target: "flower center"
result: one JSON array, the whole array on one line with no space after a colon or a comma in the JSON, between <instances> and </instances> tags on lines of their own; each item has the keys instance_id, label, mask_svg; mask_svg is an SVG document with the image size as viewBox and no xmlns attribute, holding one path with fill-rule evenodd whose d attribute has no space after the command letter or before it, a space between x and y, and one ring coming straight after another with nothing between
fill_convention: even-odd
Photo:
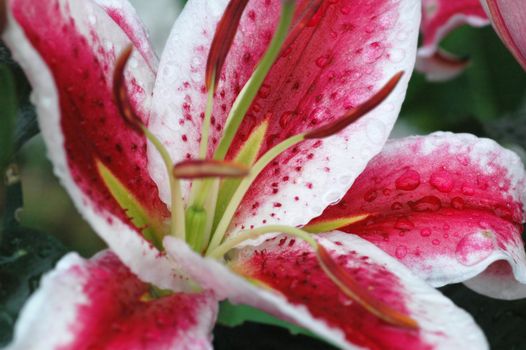
<instances>
[{"instance_id":1,"label":"flower center","mask_svg":"<svg viewBox=\"0 0 526 350\"><path fill-rule=\"evenodd\" d=\"M184 240L199 254L222 260L228 252L246 241L270 233L283 233L292 235L309 243L314 250L323 269L340 289L372 313L392 324L412 328L417 326L413 320L371 298L368 293L358 288L354 279L333 261L329 253L315 240L315 233L333 230L358 220L362 220L365 216L346 218L302 228L279 225L269 225L228 235L234 216L247 192L258 176L268 165L284 152L305 140L326 138L339 132L380 104L396 86L403 73L398 73L379 91L363 104L350 110L338 119L320 127L289 137L258 157L268 125L268 119L255 129L233 161L225 160L238 129L271 68L285 46L294 40L307 21L314 16L321 2L315 1L298 15L299 20L291 27L295 13L295 0L282 0L280 19L272 40L251 76L235 100L227 118L223 134L213 154L213 159L208 159L210 128L216 88L221 70L232 43L248 0L232 0L219 23L212 44L206 68L207 105L201 131L201 139L198 159L175 164L162 143L143 123L135 113L127 94L124 71L132 52L131 46L122 53L117 63L114 75L114 95L122 115L131 126L146 137L159 153L168 174L171 197L171 214L169 230L160 233L153 243L162 250L162 236L171 235ZM188 202L184 202L181 193L181 181L192 181Z\"/></svg>"}]
</instances>

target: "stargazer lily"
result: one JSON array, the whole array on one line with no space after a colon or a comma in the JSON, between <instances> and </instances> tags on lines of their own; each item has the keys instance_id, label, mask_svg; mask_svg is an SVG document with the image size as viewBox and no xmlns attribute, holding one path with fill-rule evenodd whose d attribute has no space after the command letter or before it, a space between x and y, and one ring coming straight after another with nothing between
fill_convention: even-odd
<instances>
[{"instance_id":1,"label":"stargazer lily","mask_svg":"<svg viewBox=\"0 0 526 350\"><path fill-rule=\"evenodd\" d=\"M467 58L459 58L439 48L439 43L450 32L460 26L466 24L476 27L481 27L491 23L503 42L514 56L522 67L526 70L526 24L526 6L522 0L462 0L458 1L438 0L423 0L422 17L422 26L421 30L423 35L422 46L418 51L416 69L425 74L429 81L441 81L454 78L464 70L470 62Z\"/></svg>"},{"instance_id":2,"label":"stargazer lily","mask_svg":"<svg viewBox=\"0 0 526 350\"><path fill-rule=\"evenodd\" d=\"M485 349L488 343L472 318L422 280L437 285L468 280L476 290L495 296L518 297L525 291L515 280L526 281L520 224L523 220L524 172L518 157L490 141L467 135L437 134L384 143L398 113L414 63L420 13L420 0L333 1L251 0L190 0L176 23L159 64L133 9L125 0L8 0L5 39L31 80L43 135L56 172L79 210L111 248L88 261L70 253L46 277L21 314L10 349L169 349L208 349L220 299L251 305L306 328L342 348L399 349ZM511 289L487 285L496 278Z\"/></svg>"},{"instance_id":3,"label":"stargazer lily","mask_svg":"<svg viewBox=\"0 0 526 350\"><path fill-rule=\"evenodd\" d=\"M422 45L418 51L416 69L425 74L427 79L431 81L443 81L451 79L459 75L466 68L470 60L466 57L459 57L444 50L439 47L440 42L453 30L463 25L467 24L476 27L480 27L490 24L487 16L479 0L460 0L456 1L442 0L422 0L422 23L421 27L422 37Z\"/></svg>"}]
</instances>

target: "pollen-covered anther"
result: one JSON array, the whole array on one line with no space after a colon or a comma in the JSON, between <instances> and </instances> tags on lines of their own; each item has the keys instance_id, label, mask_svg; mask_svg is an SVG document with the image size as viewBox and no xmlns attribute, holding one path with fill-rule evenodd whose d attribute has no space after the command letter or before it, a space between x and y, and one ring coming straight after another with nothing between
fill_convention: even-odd
<instances>
[{"instance_id":1,"label":"pollen-covered anther","mask_svg":"<svg viewBox=\"0 0 526 350\"><path fill-rule=\"evenodd\" d=\"M129 45L121 53L117 60L113 76L113 92L116 104L122 117L132 126L140 131L141 129L142 121L139 116L135 112L129 98L125 82L125 68L133 52L133 46Z\"/></svg>"},{"instance_id":2,"label":"pollen-covered anther","mask_svg":"<svg viewBox=\"0 0 526 350\"><path fill-rule=\"evenodd\" d=\"M368 311L384 321L391 324L402 328L415 329L419 328L418 323L409 316L402 313L392 308L380 300L371 295L367 287L359 284L354 277L335 261L327 250L319 243L316 250L318 260L321 266L327 275L347 296L358 303Z\"/></svg>"},{"instance_id":3,"label":"pollen-covered anther","mask_svg":"<svg viewBox=\"0 0 526 350\"><path fill-rule=\"evenodd\" d=\"M304 137L306 139L317 139L331 136L339 132L365 115L382 103L391 93L395 88L405 72L401 71L393 76L381 89L366 101L358 106L350 110L342 117L321 127L306 133Z\"/></svg>"},{"instance_id":4,"label":"pollen-covered anther","mask_svg":"<svg viewBox=\"0 0 526 350\"><path fill-rule=\"evenodd\" d=\"M212 160L190 160L188 161L184 161L177 164L173 167L173 174L176 178L183 179L215 178L230 178L243 177L249 175L249 169L242 165L231 162Z\"/></svg>"},{"instance_id":5,"label":"pollen-covered anther","mask_svg":"<svg viewBox=\"0 0 526 350\"><path fill-rule=\"evenodd\" d=\"M206 71L205 82L207 89L215 88L218 84L214 84L218 79L225 61L238 29L242 14L247 5L248 0L231 0L227 6L223 16L219 22L212 42L207 62Z\"/></svg>"}]
</instances>

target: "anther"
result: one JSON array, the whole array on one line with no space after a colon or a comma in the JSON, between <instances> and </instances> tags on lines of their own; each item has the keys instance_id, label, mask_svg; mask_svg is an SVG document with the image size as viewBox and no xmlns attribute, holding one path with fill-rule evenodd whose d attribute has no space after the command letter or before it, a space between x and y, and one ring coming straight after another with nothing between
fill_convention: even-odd
<instances>
[{"instance_id":1,"label":"anther","mask_svg":"<svg viewBox=\"0 0 526 350\"><path fill-rule=\"evenodd\" d=\"M393 76L382 88L365 102L350 110L342 117L334 121L320 127L305 134L305 139L316 139L329 137L341 131L375 108L387 98L395 88L403 76L404 72L400 71Z\"/></svg>"},{"instance_id":2,"label":"anther","mask_svg":"<svg viewBox=\"0 0 526 350\"><path fill-rule=\"evenodd\" d=\"M228 177L231 178L248 176L249 172L249 169L242 165L227 161L207 160L188 160L176 164L173 169L173 174L176 178L183 179L215 178L224 178Z\"/></svg>"},{"instance_id":3,"label":"anther","mask_svg":"<svg viewBox=\"0 0 526 350\"><path fill-rule=\"evenodd\" d=\"M213 39L208 58L206 69L205 83L208 90L217 88L217 82L229 51L231 47L237 31L243 12L247 6L248 0L231 0L227 6L223 16L219 22Z\"/></svg>"}]
</instances>

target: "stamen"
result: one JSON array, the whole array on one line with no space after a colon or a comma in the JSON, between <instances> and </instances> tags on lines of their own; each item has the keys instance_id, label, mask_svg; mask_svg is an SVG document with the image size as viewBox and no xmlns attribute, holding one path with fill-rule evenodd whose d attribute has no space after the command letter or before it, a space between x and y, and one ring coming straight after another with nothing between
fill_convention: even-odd
<instances>
[{"instance_id":1,"label":"stamen","mask_svg":"<svg viewBox=\"0 0 526 350\"><path fill-rule=\"evenodd\" d=\"M352 109L343 117L317 129L307 133L306 132L305 139L315 139L324 138L336 134L375 108L388 97L398 84L404 73L402 70L393 76L380 90L365 102L361 104L357 107Z\"/></svg>"},{"instance_id":2,"label":"stamen","mask_svg":"<svg viewBox=\"0 0 526 350\"><path fill-rule=\"evenodd\" d=\"M296 237L308 243L314 250L319 263L325 273L340 290L363 307L369 312L388 323L399 327L413 329L418 329L419 325L416 321L372 296L367 290L356 281L356 279L334 260L330 253L309 234L305 231L295 227L280 225L269 225L252 230L242 231L235 237L228 240L207 254L207 256L216 259L221 259L231 250L238 246L245 241L252 240L269 233L285 233Z\"/></svg>"},{"instance_id":3,"label":"stamen","mask_svg":"<svg viewBox=\"0 0 526 350\"><path fill-rule=\"evenodd\" d=\"M270 70L278 56L281 48L286 38L294 14L295 0L283 0L280 19L277 29L270 44L261 60L252 75L236 98L228 115L224 133L218 145L214 155L214 159L221 160L225 158L234 137L242 121Z\"/></svg>"},{"instance_id":4,"label":"stamen","mask_svg":"<svg viewBox=\"0 0 526 350\"><path fill-rule=\"evenodd\" d=\"M238 29L241 18L249 0L231 0L227 6L223 15L217 26L208 57L206 69L205 83L208 90L215 92L216 85L213 83L218 81L225 61Z\"/></svg>"},{"instance_id":5,"label":"stamen","mask_svg":"<svg viewBox=\"0 0 526 350\"><path fill-rule=\"evenodd\" d=\"M113 93L121 116L123 116L130 126L131 126L141 133L142 120L136 114L129 100L125 82L125 69L130 58L133 52L133 46L130 44L122 51L116 62L113 78Z\"/></svg>"},{"instance_id":6,"label":"stamen","mask_svg":"<svg viewBox=\"0 0 526 350\"><path fill-rule=\"evenodd\" d=\"M125 69L134 48L130 45L123 50L117 61L113 77L113 89L115 101L121 115L131 126L139 132L143 133L148 140L152 143L160 155L165 165L169 181L171 196L171 213L170 234L184 240L186 235L185 228L184 203L182 197L180 183L172 174L173 162L168 152L160 140L153 134L148 129L143 123L141 119L135 112L129 98L125 84Z\"/></svg>"},{"instance_id":7,"label":"stamen","mask_svg":"<svg viewBox=\"0 0 526 350\"><path fill-rule=\"evenodd\" d=\"M310 233L324 233L332 231L337 230L350 225L364 220L369 217L369 214L364 214L362 215L358 215L346 217L336 218L338 219L324 220L318 221L304 226L302 229Z\"/></svg>"},{"instance_id":8,"label":"stamen","mask_svg":"<svg viewBox=\"0 0 526 350\"><path fill-rule=\"evenodd\" d=\"M249 172L248 168L242 165L231 162L211 160L190 160L181 162L175 165L173 169L173 174L176 178L183 179L221 178L234 178L247 176Z\"/></svg>"},{"instance_id":9,"label":"stamen","mask_svg":"<svg viewBox=\"0 0 526 350\"><path fill-rule=\"evenodd\" d=\"M304 135L300 134L292 137L282 142L274 147L266 153L256 162L248 176L242 180L235 192L216 228L209 246L209 250L213 250L220 244L224 237L232 219L238 207L245 195L251 185L264 168L275 158L286 150L298 143L304 140Z\"/></svg>"},{"instance_id":10,"label":"stamen","mask_svg":"<svg viewBox=\"0 0 526 350\"><path fill-rule=\"evenodd\" d=\"M319 245L317 251L317 256L321 266L324 271L339 288L349 297L357 302L372 314L389 323L403 328L418 329L419 327L418 323L408 316L394 309L371 295L362 287L359 284L352 275L351 275L332 258L330 254L323 246Z\"/></svg>"},{"instance_id":11,"label":"stamen","mask_svg":"<svg viewBox=\"0 0 526 350\"><path fill-rule=\"evenodd\" d=\"M286 150L307 139L324 138L332 135L342 130L379 105L392 92L404 72L399 72L377 93L361 105L353 109L343 117L327 125L322 126L314 130L293 136L275 146L264 154L254 165L249 176L244 178L234 194L218 224L212 238L209 249L215 249L222 241L238 207L251 185L264 168L273 160Z\"/></svg>"},{"instance_id":12,"label":"stamen","mask_svg":"<svg viewBox=\"0 0 526 350\"><path fill-rule=\"evenodd\" d=\"M215 81L212 80L211 87L208 91L207 101L205 113L205 117L203 121L201 133L200 149L199 154L199 159L206 159L208 151L209 135L210 135L211 119L214 103L214 93Z\"/></svg>"}]
</instances>

